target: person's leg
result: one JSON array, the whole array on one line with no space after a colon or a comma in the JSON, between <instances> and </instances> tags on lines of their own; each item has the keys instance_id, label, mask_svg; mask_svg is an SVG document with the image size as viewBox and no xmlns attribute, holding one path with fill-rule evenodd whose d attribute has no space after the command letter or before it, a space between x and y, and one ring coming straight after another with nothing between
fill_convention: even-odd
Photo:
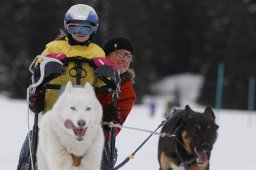
<instances>
[{"instance_id":1,"label":"person's leg","mask_svg":"<svg viewBox=\"0 0 256 170\"><path fill-rule=\"evenodd\" d=\"M18 163L17 170L28 170L30 169L29 165L30 167L30 156L29 143L29 139L28 135L30 135L30 139L32 139L33 133L32 129L27 136L23 144L21 149ZM35 167L36 169L38 168L36 167Z\"/></svg>"},{"instance_id":2,"label":"person's leg","mask_svg":"<svg viewBox=\"0 0 256 170\"><path fill-rule=\"evenodd\" d=\"M115 147L115 151L113 159L111 161L110 155L110 151L108 142L106 140L104 147L103 153L101 166L101 170L109 170L113 168L116 163L117 159L117 150Z\"/></svg>"}]
</instances>

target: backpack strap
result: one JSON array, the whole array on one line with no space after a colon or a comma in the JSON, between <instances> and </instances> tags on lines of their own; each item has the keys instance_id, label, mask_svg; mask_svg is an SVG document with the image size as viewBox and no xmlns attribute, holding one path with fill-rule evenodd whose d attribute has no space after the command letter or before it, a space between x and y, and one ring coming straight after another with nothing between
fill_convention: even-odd
<instances>
[{"instance_id":1,"label":"backpack strap","mask_svg":"<svg viewBox=\"0 0 256 170\"><path fill-rule=\"evenodd\" d=\"M48 82L53 79L62 74L65 74L65 67L71 62L75 63L75 66L71 68L68 74L73 77L76 77L76 84L79 85L81 84L81 78L87 77L87 72L82 66L83 63L88 63L90 67L94 68L94 76L98 78L106 84L106 85L95 89L96 92L109 92L118 91L119 86L120 82L120 76L118 71L114 71L112 67L108 65L96 65L93 59L84 58L80 56L74 57L67 57L61 61L55 58L48 57L46 56L38 55L33 61L30 66L29 69L32 74L32 83L31 87L34 88L41 85L46 89L54 89L59 90L62 86L58 84L49 84ZM35 66L35 64L38 59L42 61Z\"/></svg>"},{"instance_id":2,"label":"backpack strap","mask_svg":"<svg viewBox=\"0 0 256 170\"><path fill-rule=\"evenodd\" d=\"M80 56L76 56L78 57L67 57L66 60L67 63L64 64L68 65L69 62L74 62L75 64L76 65L69 70L69 75L72 77L76 77L76 84L79 85L81 84L81 78L83 78L87 76L87 74L86 70L82 68L82 64L84 63L88 63L91 67L95 68L94 64L93 66L93 61L90 59L84 58Z\"/></svg>"}]
</instances>

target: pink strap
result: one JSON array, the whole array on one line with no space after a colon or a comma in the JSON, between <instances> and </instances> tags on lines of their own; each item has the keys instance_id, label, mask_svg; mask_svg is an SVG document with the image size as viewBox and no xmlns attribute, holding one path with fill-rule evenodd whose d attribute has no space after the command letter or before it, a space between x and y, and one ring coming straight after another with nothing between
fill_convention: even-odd
<instances>
[{"instance_id":1,"label":"pink strap","mask_svg":"<svg viewBox=\"0 0 256 170\"><path fill-rule=\"evenodd\" d=\"M53 53L46 55L46 56L50 58L54 58L59 60L63 60L68 57L64 54L60 53Z\"/></svg>"},{"instance_id":2,"label":"pink strap","mask_svg":"<svg viewBox=\"0 0 256 170\"><path fill-rule=\"evenodd\" d=\"M116 70L116 68L115 63L109 58L97 57L93 59L94 62L97 67L105 65L110 66L112 66L110 67L114 70Z\"/></svg>"}]
</instances>

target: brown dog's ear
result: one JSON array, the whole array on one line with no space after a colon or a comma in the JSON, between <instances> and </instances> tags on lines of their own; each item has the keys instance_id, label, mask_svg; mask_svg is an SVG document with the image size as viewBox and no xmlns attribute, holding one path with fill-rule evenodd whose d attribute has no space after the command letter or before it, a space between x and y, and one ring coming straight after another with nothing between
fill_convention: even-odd
<instances>
[{"instance_id":1,"label":"brown dog's ear","mask_svg":"<svg viewBox=\"0 0 256 170\"><path fill-rule=\"evenodd\" d=\"M193 113L193 112L189 105L186 105L185 108L185 112L184 116L187 118L191 118Z\"/></svg>"},{"instance_id":2,"label":"brown dog's ear","mask_svg":"<svg viewBox=\"0 0 256 170\"><path fill-rule=\"evenodd\" d=\"M214 121L215 119L215 115L211 107L209 106L207 106L204 112L205 115L213 119Z\"/></svg>"},{"instance_id":3,"label":"brown dog's ear","mask_svg":"<svg viewBox=\"0 0 256 170\"><path fill-rule=\"evenodd\" d=\"M185 111L188 112L192 111L191 110L190 106L188 105L185 106Z\"/></svg>"}]
</instances>

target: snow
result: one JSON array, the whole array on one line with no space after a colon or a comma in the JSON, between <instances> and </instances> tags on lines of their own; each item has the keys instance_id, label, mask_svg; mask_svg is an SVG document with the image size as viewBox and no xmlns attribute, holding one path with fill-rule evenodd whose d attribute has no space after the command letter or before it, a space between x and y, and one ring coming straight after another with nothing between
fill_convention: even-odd
<instances>
[{"instance_id":1,"label":"snow","mask_svg":"<svg viewBox=\"0 0 256 170\"><path fill-rule=\"evenodd\" d=\"M214 146L210 162L212 170L242 170L240 169L249 170L256 170L255 157L256 150L255 146L256 140L256 117L255 112L250 112L235 110L224 110L214 111L217 116L217 124L220 126L218 139ZM122 170L138 169L141 167L145 167L145 169L153 170L158 169L157 156L157 150L158 136L153 136L135 156L135 159L130 161ZM149 130L154 130L160 124L163 119L161 115L163 112L162 107L158 108L156 117L150 117L146 107L136 106L126 123L127 126L143 128ZM123 129L118 139L119 157L122 160L134 151L149 134L142 132L133 131L128 129ZM203 111L204 108L199 108L195 109L193 110Z\"/></svg>"},{"instance_id":2,"label":"snow","mask_svg":"<svg viewBox=\"0 0 256 170\"><path fill-rule=\"evenodd\" d=\"M218 139L213 149L210 162L211 166L211 170L256 170L255 156L256 148L256 112L252 112L240 110L214 110L216 115L217 123L220 126L218 131L219 133ZM16 169L20 150L23 142L28 131L28 118L30 118L29 123L31 129L33 122L33 113L27 114L27 105L25 100L12 100L0 95L0 105L2 114L0 124L0 134L3 135L0 141L0 170L11 170ZM136 150L139 146L150 134L147 132L129 129L129 127L133 127L146 130L154 131L164 119L163 115L166 102L155 96L157 106L155 116L151 118L149 108L147 104L137 105L132 109L132 111L124 125L125 126L117 137L118 159L117 165ZM159 136L153 135L145 145L136 153L134 158L121 168L123 170L137 170L142 169L154 170L158 169L157 150L158 140ZM205 107L196 105L191 101L188 102L194 110L203 111ZM188 76L184 82L185 85L188 78ZM181 107L184 107L185 103L182 103Z\"/></svg>"}]
</instances>

